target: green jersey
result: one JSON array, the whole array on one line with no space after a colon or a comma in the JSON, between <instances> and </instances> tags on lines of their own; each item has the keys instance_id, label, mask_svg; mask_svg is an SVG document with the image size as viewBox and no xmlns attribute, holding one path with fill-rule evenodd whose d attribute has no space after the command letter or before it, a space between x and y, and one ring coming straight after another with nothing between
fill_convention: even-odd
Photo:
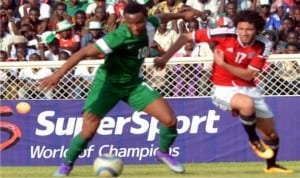
<instances>
[{"instance_id":1,"label":"green jersey","mask_svg":"<svg viewBox=\"0 0 300 178\"><path fill-rule=\"evenodd\" d=\"M140 70L146 56L147 57L149 52L149 48L152 43L154 34L156 30L159 25L159 20L156 16L152 16L147 19L146 27L146 31L142 34L138 36L134 36L130 31L126 23L121 24L116 30L106 35L102 38L96 41L95 44L102 53L106 55L104 63L100 68L106 70L109 81L116 83L133 83L140 82L142 78L142 75Z\"/></svg>"}]
</instances>

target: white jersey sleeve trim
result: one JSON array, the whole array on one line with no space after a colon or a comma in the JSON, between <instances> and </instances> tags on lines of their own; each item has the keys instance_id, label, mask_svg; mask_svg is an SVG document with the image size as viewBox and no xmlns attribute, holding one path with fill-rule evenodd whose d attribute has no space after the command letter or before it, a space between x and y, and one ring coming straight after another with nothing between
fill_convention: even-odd
<instances>
[{"instance_id":1,"label":"white jersey sleeve trim","mask_svg":"<svg viewBox=\"0 0 300 178\"><path fill-rule=\"evenodd\" d=\"M98 40L95 42L95 43L98 48L102 50L102 53L103 51L105 55L106 54L112 53L112 50L102 38Z\"/></svg>"}]
</instances>

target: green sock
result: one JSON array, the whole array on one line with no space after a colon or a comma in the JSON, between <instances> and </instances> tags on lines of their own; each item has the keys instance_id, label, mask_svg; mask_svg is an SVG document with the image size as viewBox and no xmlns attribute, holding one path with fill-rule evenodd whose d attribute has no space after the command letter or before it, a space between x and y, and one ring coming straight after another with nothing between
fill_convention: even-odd
<instances>
[{"instance_id":1,"label":"green sock","mask_svg":"<svg viewBox=\"0 0 300 178\"><path fill-rule=\"evenodd\" d=\"M89 141L88 140L84 140L80 135L79 133L78 135L73 138L69 146L69 149L66 154L65 163L69 164L73 164L74 162L78 157L81 153L86 147L87 146Z\"/></svg>"},{"instance_id":2,"label":"green sock","mask_svg":"<svg viewBox=\"0 0 300 178\"><path fill-rule=\"evenodd\" d=\"M165 152L167 152L168 154L170 146L173 144L177 136L177 129L175 128L168 128L164 126L160 126L160 140L159 147L160 151Z\"/></svg>"}]
</instances>

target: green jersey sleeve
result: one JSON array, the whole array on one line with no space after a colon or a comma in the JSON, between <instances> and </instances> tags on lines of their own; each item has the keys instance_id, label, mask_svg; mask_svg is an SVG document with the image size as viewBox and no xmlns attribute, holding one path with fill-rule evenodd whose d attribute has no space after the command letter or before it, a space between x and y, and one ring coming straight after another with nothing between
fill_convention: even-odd
<instances>
[{"instance_id":1,"label":"green jersey sleeve","mask_svg":"<svg viewBox=\"0 0 300 178\"><path fill-rule=\"evenodd\" d=\"M121 24L116 30L106 35L102 38L96 41L95 44L100 51L106 55L112 53L114 50L115 49L124 44L125 39L127 39L131 35L129 30L124 26L126 26L125 24Z\"/></svg>"}]
</instances>

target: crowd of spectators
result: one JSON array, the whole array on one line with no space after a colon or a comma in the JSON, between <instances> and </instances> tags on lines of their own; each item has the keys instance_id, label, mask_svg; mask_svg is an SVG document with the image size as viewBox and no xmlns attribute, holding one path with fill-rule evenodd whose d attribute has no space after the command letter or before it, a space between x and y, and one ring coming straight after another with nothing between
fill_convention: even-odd
<instances>
[{"instance_id":1,"label":"crowd of spectators","mask_svg":"<svg viewBox=\"0 0 300 178\"><path fill-rule=\"evenodd\" d=\"M0 0L0 62L13 61L52 61L65 60L72 54L81 48L94 41L117 28L122 21L123 11L126 4L133 0ZM194 19L188 22L182 20L172 21L165 24L161 24L154 36L154 42L150 50L149 57L159 56L165 52L176 40L181 33L201 28L233 27L232 21L237 11L245 9L251 9L259 12L266 21L266 25L264 31L260 34L270 39L274 43L272 54L284 54L299 53L300 49L300 0L135 0L139 3L143 4L147 7L149 15L153 15L163 13L176 12L193 8L199 11L203 12L203 16ZM213 44L202 43L200 44L186 44L185 47L179 50L175 57L212 57ZM52 70L44 69L33 69L22 71L14 71L13 68L8 76L14 76L20 80L36 80L52 72ZM291 66L290 62L280 62L269 66L275 65L283 70L297 70L287 72L292 73L299 74L299 63L292 62L293 68L286 66ZM75 75L81 78L92 78L87 76L92 75L94 70L79 68ZM180 66L174 66L174 72L180 73ZM92 59L100 59L105 56L102 55L92 57ZM193 82L200 79L188 78L189 81ZM177 87L184 85L182 82L174 85ZM195 66L195 68L205 68L205 66ZM18 97L26 97L25 92ZM45 95L46 98L51 98L51 95ZM5 76L0 79L4 80ZM1 75L6 75L1 72Z\"/></svg>"}]
</instances>

